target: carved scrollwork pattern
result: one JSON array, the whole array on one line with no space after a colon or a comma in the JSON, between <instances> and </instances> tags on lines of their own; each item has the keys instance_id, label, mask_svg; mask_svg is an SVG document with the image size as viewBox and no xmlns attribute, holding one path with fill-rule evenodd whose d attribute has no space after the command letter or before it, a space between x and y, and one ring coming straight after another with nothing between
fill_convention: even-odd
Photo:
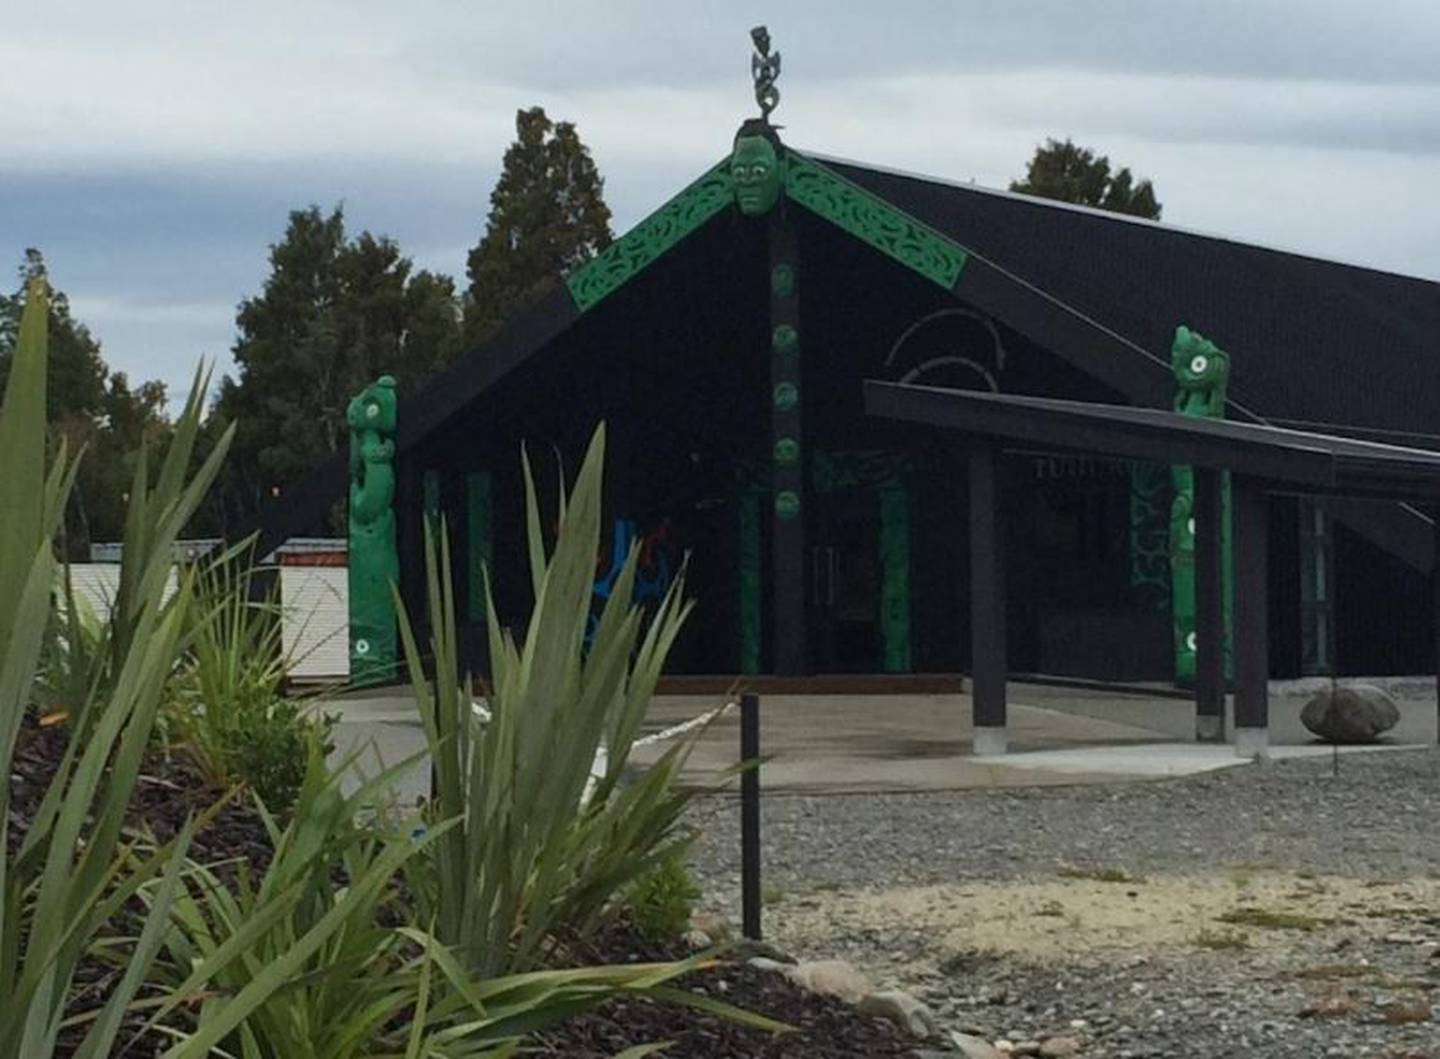
<instances>
[{"instance_id":1,"label":"carved scrollwork pattern","mask_svg":"<svg viewBox=\"0 0 1440 1059\"><path fill-rule=\"evenodd\" d=\"M825 167L793 152L787 158L786 190L789 197L940 286L948 290L957 282L968 255L961 246Z\"/></svg>"},{"instance_id":2,"label":"carved scrollwork pattern","mask_svg":"<svg viewBox=\"0 0 1440 1059\"><path fill-rule=\"evenodd\" d=\"M595 257L566 277L566 284L577 307L583 312L593 307L734 201L734 190L726 159L678 194Z\"/></svg>"}]
</instances>

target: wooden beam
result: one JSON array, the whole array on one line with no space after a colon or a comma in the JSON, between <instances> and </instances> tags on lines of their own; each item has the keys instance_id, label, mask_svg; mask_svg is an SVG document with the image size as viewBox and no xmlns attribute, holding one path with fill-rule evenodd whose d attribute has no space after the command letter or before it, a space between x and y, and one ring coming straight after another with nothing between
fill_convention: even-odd
<instances>
[{"instance_id":1,"label":"wooden beam","mask_svg":"<svg viewBox=\"0 0 1440 1059\"><path fill-rule=\"evenodd\" d=\"M977 442L969 454L970 573L972 677L973 683L974 752L978 755L1005 753L1008 744L1006 684L1008 664L1006 634L1004 538L999 480L1000 467L997 449Z\"/></svg>"},{"instance_id":2,"label":"wooden beam","mask_svg":"<svg viewBox=\"0 0 1440 1059\"><path fill-rule=\"evenodd\" d=\"M1194 473L1194 490L1196 606L1196 673L1195 693L1197 740L1223 742L1225 733L1225 690L1224 646L1225 642L1223 560L1223 494L1221 473L1211 468L1195 468Z\"/></svg>"},{"instance_id":3,"label":"wooden beam","mask_svg":"<svg viewBox=\"0 0 1440 1059\"><path fill-rule=\"evenodd\" d=\"M1235 742L1237 753L1246 756L1262 756L1268 743L1268 690L1269 668L1268 635L1268 498L1261 484L1243 476L1235 476L1233 492L1235 509L1235 646L1237 683L1235 701Z\"/></svg>"}]
</instances>

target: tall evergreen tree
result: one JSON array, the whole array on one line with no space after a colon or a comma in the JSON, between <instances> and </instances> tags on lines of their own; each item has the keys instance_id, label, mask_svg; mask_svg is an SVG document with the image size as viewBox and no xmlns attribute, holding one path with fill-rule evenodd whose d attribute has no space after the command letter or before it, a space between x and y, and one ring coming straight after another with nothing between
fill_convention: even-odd
<instances>
[{"instance_id":1,"label":"tall evergreen tree","mask_svg":"<svg viewBox=\"0 0 1440 1059\"><path fill-rule=\"evenodd\" d=\"M1078 146L1068 139L1062 142L1052 138L1038 148L1028 165L1025 179L1010 183L1010 190L1052 199L1158 220L1162 210L1150 180L1135 181L1128 166L1112 174L1108 157L1103 155L1097 157L1091 149Z\"/></svg>"},{"instance_id":2,"label":"tall evergreen tree","mask_svg":"<svg viewBox=\"0 0 1440 1059\"><path fill-rule=\"evenodd\" d=\"M142 440L163 444L169 433L164 384L152 380L131 389L126 373L109 371L99 343L86 326L73 317L66 294L53 289L50 300L47 411L54 439L64 438L72 452L84 451L65 516L66 539L71 558L85 558L90 542L116 541L123 536L126 494L132 482L135 457ZM31 248L19 269L19 285L14 295L0 295L0 387L8 372L28 280L49 275L41 251Z\"/></svg>"},{"instance_id":3,"label":"tall evergreen tree","mask_svg":"<svg viewBox=\"0 0 1440 1059\"><path fill-rule=\"evenodd\" d=\"M537 300L566 273L612 243L611 214L603 199L603 180L572 122L552 122L541 107L516 112L516 140L505 152L502 171L493 193L485 233L468 255L467 272L470 282L465 301L464 339L471 348L492 336L505 321Z\"/></svg>"},{"instance_id":4,"label":"tall evergreen tree","mask_svg":"<svg viewBox=\"0 0 1440 1059\"><path fill-rule=\"evenodd\" d=\"M260 295L242 301L237 312L238 337L232 349L239 375L223 380L209 430L221 430L229 421L240 421L222 490L228 510L220 523L252 513L264 498L290 485L321 460L342 447L346 440L345 409L350 398L380 374L393 374L402 387L412 387L445 366L458 348L459 320L453 280L423 270L417 272L392 240L365 232L352 239L346 237L342 208L324 214L314 207L291 212L284 239L270 247L271 272Z\"/></svg>"}]
</instances>

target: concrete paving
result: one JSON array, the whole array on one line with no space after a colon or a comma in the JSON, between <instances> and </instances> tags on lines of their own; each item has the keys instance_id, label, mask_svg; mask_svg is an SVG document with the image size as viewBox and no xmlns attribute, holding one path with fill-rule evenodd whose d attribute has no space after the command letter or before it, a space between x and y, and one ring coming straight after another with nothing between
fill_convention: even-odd
<instances>
[{"instance_id":1,"label":"concrete paving","mask_svg":"<svg viewBox=\"0 0 1440 1059\"><path fill-rule=\"evenodd\" d=\"M1193 706L1185 700L1148 695L1017 684L1011 687L1009 755L981 758L973 757L971 703L966 694L894 695L766 696L762 701L761 748L767 759L761 779L767 791L825 792L898 791L1071 784L1182 775L1242 764L1233 747L1193 742ZM363 749L360 766L369 772L423 751L424 741L411 698L404 692L355 693L338 701L337 754ZM713 721L700 741L684 775L684 782L713 787L738 757L738 712ZM1299 723L1299 711L1310 691L1288 694L1278 687L1272 701L1270 758L1330 754L1331 747L1316 744ZM1401 698L1402 722L1378 748L1346 748L1347 753L1436 742L1436 714L1432 686ZM724 696L659 696L647 720L646 731L657 731L723 705ZM396 790L408 802L428 788L428 775L422 763ZM636 764L651 763L664 749L655 745L636 752Z\"/></svg>"}]
</instances>

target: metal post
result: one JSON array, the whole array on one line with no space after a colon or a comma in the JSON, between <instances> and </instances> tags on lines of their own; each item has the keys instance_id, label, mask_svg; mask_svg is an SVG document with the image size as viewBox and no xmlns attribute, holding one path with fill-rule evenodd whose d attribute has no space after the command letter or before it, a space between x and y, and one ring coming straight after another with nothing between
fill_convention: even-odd
<instances>
[{"instance_id":1,"label":"metal post","mask_svg":"<svg viewBox=\"0 0 1440 1059\"><path fill-rule=\"evenodd\" d=\"M741 696L740 741L741 762L752 763L741 775L741 826L742 932L745 939L761 941L761 902L760 782L758 760L760 754L759 697L752 692Z\"/></svg>"},{"instance_id":2,"label":"metal post","mask_svg":"<svg viewBox=\"0 0 1440 1059\"><path fill-rule=\"evenodd\" d=\"M1437 743L1440 743L1440 505L1432 511L1432 522L1434 538L1434 557L1432 567L1432 578L1434 594L1434 620L1435 624L1434 635L1436 656L1435 667L1437 678Z\"/></svg>"},{"instance_id":3,"label":"metal post","mask_svg":"<svg viewBox=\"0 0 1440 1059\"><path fill-rule=\"evenodd\" d=\"M1237 753L1243 756L1261 756L1268 744L1268 499L1260 483L1238 475L1234 477L1236 596L1236 650L1235 743Z\"/></svg>"},{"instance_id":4,"label":"metal post","mask_svg":"<svg viewBox=\"0 0 1440 1059\"><path fill-rule=\"evenodd\" d=\"M1007 705L1006 696L1007 660L1004 548L999 481L999 456L993 447L978 443L969 454L969 484L971 627L974 734L973 750L976 755L1004 754L1007 748Z\"/></svg>"},{"instance_id":5,"label":"metal post","mask_svg":"<svg viewBox=\"0 0 1440 1059\"><path fill-rule=\"evenodd\" d=\"M1196 738L1200 741L1222 742L1225 734L1225 684L1224 651L1225 639L1223 569L1222 474L1215 468L1196 467L1194 471L1195 567L1197 603L1196 616Z\"/></svg>"}]
</instances>

